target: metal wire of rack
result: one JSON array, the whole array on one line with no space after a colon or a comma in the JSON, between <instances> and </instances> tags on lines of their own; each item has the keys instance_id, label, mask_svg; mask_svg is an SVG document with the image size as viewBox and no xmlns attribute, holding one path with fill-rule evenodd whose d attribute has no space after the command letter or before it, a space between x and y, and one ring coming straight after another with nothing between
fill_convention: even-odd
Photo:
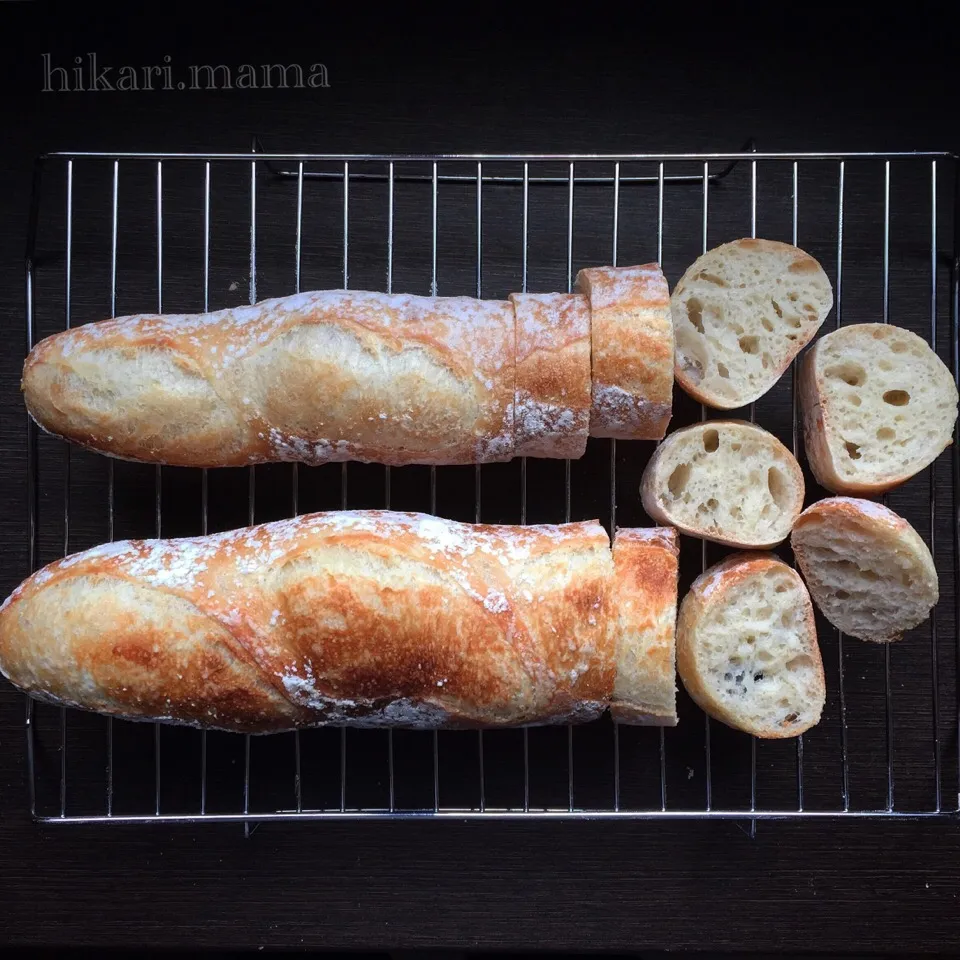
<instances>
[{"instance_id":1,"label":"metal wire of rack","mask_svg":"<svg viewBox=\"0 0 960 960\"><path fill-rule=\"evenodd\" d=\"M118 314L118 265L128 252L135 310L165 309L165 290L191 288L184 265L199 252L200 294L190 307L210 310L215 274L213 232L222 205L245 210L246 224L223 233L216 243L245 249L247 301L256 302L264 274L274 271L270 296L325 285L370 284L373 236L385 245L385 290L393 292L400 269L435 295L441 288L440 263L449 263L451 291L485 296L552 282L572 287L577 262L670 261L671 283L696 254L735 236L777 236L816 251L834 281L836 325L875 293L875 261L879 257L881 318L922 331L959 380L960 199L957 156L947 153L763 153L754 149L710 154L329 155L266 152L255 138L251 154L56 152L37 160L26 259L26 349L39 335L77 322L82 287L83 320ZM367 818L544 819L718 819L750 821L805 818L957 817L960 813L960 601L959 444L921 476L888 499L924 534L941 570L941 602L931 620L895 647L854 644L817 619L830 690L824 720L805 736L779 744L762 743L711 722L682 695L678 728L629 729L604 720L578 728L476 733L322 730L253 738L120 721L25 700L30 814L41 823L238 822ZM460 513L464 519L529 523L599 515L607 525L647 525L633 487L654 445L592 440L583 465L569 461L472 468L377 468L366 465L255 467L223 472L141 468L86 454L44 436L27 419L29 569L103 538L209 532L213 515L229 500L234 511L215 525L251 523L312 509L365 505ZM802 462L795 370L766 398L741 413L781 433ZM720 556L712 545L684 542L687 580ZM313 244L340 261L337 275L307 270ZM397 237L407 219L421 237L413 268ZM711 414L678 395L673 426ZM63 255L43 253L38 237L47 226ZM564 240L537 256L530 235ZM128 226L120 200L125 191L139 212ZM443 202L451 209L445 229L456 235L446 250L441 225ZM198 245L182 240L192 218L201 226ZM153 279L148 280L142 251L151 246ZM890 188L902 180L904 201L897 208ZM79 209L85 211L82 236L74 231ZM140 494L153 481L148 511ZM813 214L801 221L805 194ZM77 193L82 169L86 202Z\"/></svg>"}]
</instances>

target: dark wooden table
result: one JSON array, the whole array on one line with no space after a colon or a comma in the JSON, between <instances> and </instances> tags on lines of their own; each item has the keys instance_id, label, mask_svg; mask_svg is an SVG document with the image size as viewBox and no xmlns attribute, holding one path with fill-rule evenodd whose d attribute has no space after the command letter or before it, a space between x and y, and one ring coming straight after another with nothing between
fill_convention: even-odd
<instances>
[{"instance_id":1,"label":"dark wooden table","mask_svg":"<svg viewBox=\"0 0 960 960\"><path fill-rule=\"evenodd\" d=\"M284 6L281 22L251 24L236 7L220 15L216 29L87 21L37 2L0 6L0 28L6 40L2 94L5 120L0 158L0 307L7 343L1 356L0 591L5 596L26 573L24 416L17 383L23 354L23 252L33 156L54 149L248 150L252 133L276 150L414 152L728 150L754 136L762 149L955 149L955 41L945 26L912 10L912 23L848 21L836 12L829 30L792 10L779 21L761 21L735 8L696 22L692 11L664 12L633 28L607 19L593 37L579 16L557 25L564 37L550 42L542 25L498 21L494 32L453 31L445 40L411 21L370 43L363 18L310 25ZM22 697L0 684L0 943L211 948L669 950L953 952L960 929L957 822L762 822L752 841L735 822L543 823L343 823L262 825L248 840L236 825L117 827L36 827L27 816ZM228 63L325 63L330 87L304 90L43 93L44 52L54 67L96 50L101 64ZM77 276L79 316L103 308ZM270 253L289 256L285 238L266 238L263 269L270 278ZM171 297L197 280L172 268ZM86 530L80 505L79 535L95 538L103 504ZM102 277L108 252L90 254L91 272ZM211 298L228 299L226 271ZM130 228L133 248L153 228ZM451 276L471 268L452 254ZM104 210L92 216L97 237L104 228ZM132 279L123 291L132 304L139 295ZM126 262L136 278L136 248ZM96 496L96 474L85 492Z\"/></svg>"}]
</instances>

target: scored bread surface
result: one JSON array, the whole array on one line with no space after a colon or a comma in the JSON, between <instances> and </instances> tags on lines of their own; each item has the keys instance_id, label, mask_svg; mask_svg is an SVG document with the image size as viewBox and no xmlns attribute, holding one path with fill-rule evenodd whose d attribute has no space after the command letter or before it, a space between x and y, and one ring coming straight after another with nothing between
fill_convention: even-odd
<instances>
[{"instance_id":1,"label":"scored bread surface","mask_svg":"<svg viewBox=\"0 0 960 960\"><path fill-rule=\"evenodd\" d=\"M676 380L685 391L704 404L721 409L736 409L757 400L772 388L801 349L811 340L833 307L833 290L819 262L793 245L761 239L740 239L710 250L695 261L674 288L670 301L676 337Z\"/></svg>"},{"instance_id":2,"label":"scored bread surface","mask_svg":"<svg viewBox=\"0 0 960 960\"><path fill-rule=\"evenodd\" d=\"M677 724L676 699L676 660L675 637L678 591L679 536L672 527L646 529L621 529L616 532L613 544L615 583L611 605L611 622L615 632L617 669L611 712L615 721L630 724L672 726Z\"/></svg>"},{"instance_id":3,"label":"scored bread surface","mask_svg":"<svg viewBox=\"0 0 960 960\"><path fill-rule=\"evenodd\" d=\"M844 326L820 338L803 360L799 381L805 444L811 469L820 484L833 492L848 494L877 494L899 485L931 464L950 443L957 415L958 395L952 373L923 339L910 331L890 324L867 324Z\"/></svg>"},{"instance_id":4,"label":"scored bread surface","mask_svg":"<svg viewBox=\"0 0 960 960\"><path fill-rule=\"evenodd\" d=\"M21 584L0 608L0 671L17 686L35 696L112 715L258 733L334 723L354 726L473 727L586 721L607 709L615 679L615 639L607 613L614 575L609 536L597 522L515 527L458 523L426 515L381 511L319 513L205 537L112 543L51 563Z\"/></svg>"},{"instance_id":5,"label":"scored bread surface","mask_svg":"<svg viewBox=\"0 0 960 960\"><path fill-rule=\"evenodd\" d=\"M84 325L47 338L35 346L24 364L23 387L28 412L46 431L119 458L196 467L234 466L267 461L293 461L312 464L353 460L394 464L457 464L503 461L513 457L516 337L514 309L510 302L462 297L426 297L368 292L318 291L203 314L131 316Z\"/></svg>"},{"instance_id":6,"label":"scored bread surface","mask_svg":"<svg viewBox=\"0 0 960 960\"><path fill-rule=\"evenodd\" d=\"M576 289L588 298L591 310L592 382L590 436L620 439L663 439L672 414L674 347L674 332L670 312L669 288L659 265L652 263L637 266L584 268L577 274Z\"/></svg>"},{"instance_id":7,"label":"scored bread surface","mask_svg":"<svg viewBox=\"0 0 960 960\"><path fill-rule=\"evenodd\" d=\"M736 420L710 420L676 431L660 444L646 467L641 484L642 503L647 514L660 523L673 525L686 534L731 546L755 548L774 546L787 538L804 502L804 476L795 458L776 437L755 424Z\"/></svg>"},{"instance_id":8,"label":"scored bread surface","mask_svg":"<svg viewBox=\"0 0 960 960\"><path fill-rule=\"evenodd\" d=\"M939 598L938 576L930 550L915 529L894 511L873 501L834 496L811 505L799 516L790 539L794 554L816 604L830 622L847 635L876 642L889 642L901 639L904 633L928 619Z\"/></svg>"},{"instance_id":9,"label":"scored bread surface","mask_svg":"<svg viewBox=\"0 0 960 960\"><path fill-rule=\"evenodd\" d=\"M509 298L516 312L516 365L515 456L577 459L585 453L589 433L591 396L590 344L591 326L589 305L585 297L574 294L511 294Z\"/></svg>"},{"instance_id":10,"label":"scored bread surface","mask_svg":"<svg viewBox=\"0 0 960 960\"><path fill-rule=\"evenodd\" d=\"M825 701L825 683L810 597L798 573L768 553L738 553L712 567L695 580L680 606L677 629L677 666L684 687L697 704L711 716L732 727L763 738L795 737L819 722Z\"/></svg>"}]
</instances>

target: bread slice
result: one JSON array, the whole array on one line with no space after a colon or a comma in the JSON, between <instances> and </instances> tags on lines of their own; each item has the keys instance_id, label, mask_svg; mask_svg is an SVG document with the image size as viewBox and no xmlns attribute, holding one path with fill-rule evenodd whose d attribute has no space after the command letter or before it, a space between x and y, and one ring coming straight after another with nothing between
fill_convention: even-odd
<instances>
[{"instance_id":1,"label":"bread slice","mask_svg":"<svg viewBox=\"0 0 960 960\"><path fill-rule=\"evenodd\" d=\"M931 553L912 525L888 508L867 500L838 497L818 501L802 513L790 538L796 560L819 609L834 626L850 636L879 643L900 640L904 632L925 621L939 598L938 576Z\"/></svg>"},{"instance_id":2,"label":"bread slice","mask_svg":"<svg viewBox=\"0 0 960 960\"><path fill-rule=\"evenodd\" d=\"M614 602L612 625L616 633L616 659L617 667L611 713L616 722L637 725L675 726L677 722L675 634L678 594L679 536L673 527L618 529L613 542L614 582L613 592Z\"/></svg>"},{"instance_id":3,"label":"bread slice","mask_svg":"<svg viewBox=\"0 0 960 960\"><path fill-rule=\"evenodd\" d=\"M657 447L646 468L641 482L641 497L646 513L658 523L672 525L689 535L731 546L748 547L771 547L788 538L793 522L802 510L805 490L802 471L793 455L776 437L756 425L737 420L711 420L675 431Z\"/></svg>"},{"instance_id":4,"label":"bread slice","mask_svg":"<svg viewBox=\"0 0 960 960\"><path fill-rule=\"evenodd\" d=\"M877 494L897 486L927 467L950 444L957 416L958 392L951 372L923 339L904 328L886 324L870 323L844 326L820 338L807 354L801 368L798 389L802 407L806 453L814 476L823 487L840 494Z\"/></svg>"},{"instance_id":5,"label":"bread slice","mask_svg":"<svg viewBox=\"0 0 960 960\"><path fill-rule=\"evenodd\" d=\"M813 338L833 306L833 288L819 263L805 252L789 244L769 240L743 239L719 246L699 257L676 285L670 301L675 331L675 378L684 390L702 403L721 409L735 409L755 401L774 386L797 354Z\"/></svg>"},{"instance_id":6,"label":"bread slice","mask_svg":"<svg viewBox=\"0 0 960 960\"><path fill-rule=\"evenodd\" d=\"M739 553L708 569L696 580L680 606L677 631L678 672L689 695L706 713L727 725L762 738L783 738L797 736L819 722L825 701L825 683L810 597L799 574L783 562L766 553Z\"/></svg>"}]
</instances>

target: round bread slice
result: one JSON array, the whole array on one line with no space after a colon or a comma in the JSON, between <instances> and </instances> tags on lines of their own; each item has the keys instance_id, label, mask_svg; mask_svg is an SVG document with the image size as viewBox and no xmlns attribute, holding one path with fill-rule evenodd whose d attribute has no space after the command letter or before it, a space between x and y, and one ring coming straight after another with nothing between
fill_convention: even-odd
<instances>
[{"instance_id":1,"label":"round bread slice","mask_svg":"<svg viewBox=\"0 0 960 960\"><path fill-rule=\"evenodd\" d=\"M768 553L739 553L708 569L695 580L679 609L677 633L677 662L679 675L689 695L709 715L731 727L762 738L785 738L799 735L819 722L825 702L825 680L810 597L800 576L792 568Z\"/></svg>"},{"instance_id":2,"label":"round bread slice","mask_svg":"<svg viewBox=\"0 0 960 960\"><path fill-rule=\"evenodd\" d=\"M682 388L700 402L718 409L736 409L755 401L773 387L802 348L813 338L833 306L833 291L827 275L815 259L793 245L761 239L742 239L714 248L697 259L678 282L671 297L671 310L675 331L675 378Z\"/></svg>"},{"instance_id":3,"label":"round bread slice","mask_svg":"<svg viewBox=\"0 0 960 960\"><path fill-rule=\"evenodd\" d=\"M888 324L870 323L845 326L821 337L804 358L798 382L803 418L805 446L812 473L823 487L840 494L878 494L901 484L931 464L951 442L958 411L958 392L950 370L924 340L908 330Z\"/></svg>"},{"instance_id":4,"label":"round bread slice","mask_svg":"<svg viewBox=\"0 0 960 960\"><path fill-rule=\"evenodd\" d=\"M803 506L805 491L802 470L790 451L773 435L752 423L736 420L709 420L676 431L660 444L646 466L641 485L642 505L649 516L660 523L673 526L688 535L727 545L749 548L772 547L786 539Z\"/></svg>"},{"instance_id":5,"label":"round bread slice","mask_svg":"<svg viewBox=\"0 0 960 960\"><path fill-rule=\"evenodd\" d=\"M878 643L900 640L904 632L924 622L939 599L938 575L930 551L916 530L895 512L875 502L845 497L833 497L816 502L799 516L791 536L791 544L799 567L819 609L836 628L853 637Z\"/></svg>"}]
</instances>

